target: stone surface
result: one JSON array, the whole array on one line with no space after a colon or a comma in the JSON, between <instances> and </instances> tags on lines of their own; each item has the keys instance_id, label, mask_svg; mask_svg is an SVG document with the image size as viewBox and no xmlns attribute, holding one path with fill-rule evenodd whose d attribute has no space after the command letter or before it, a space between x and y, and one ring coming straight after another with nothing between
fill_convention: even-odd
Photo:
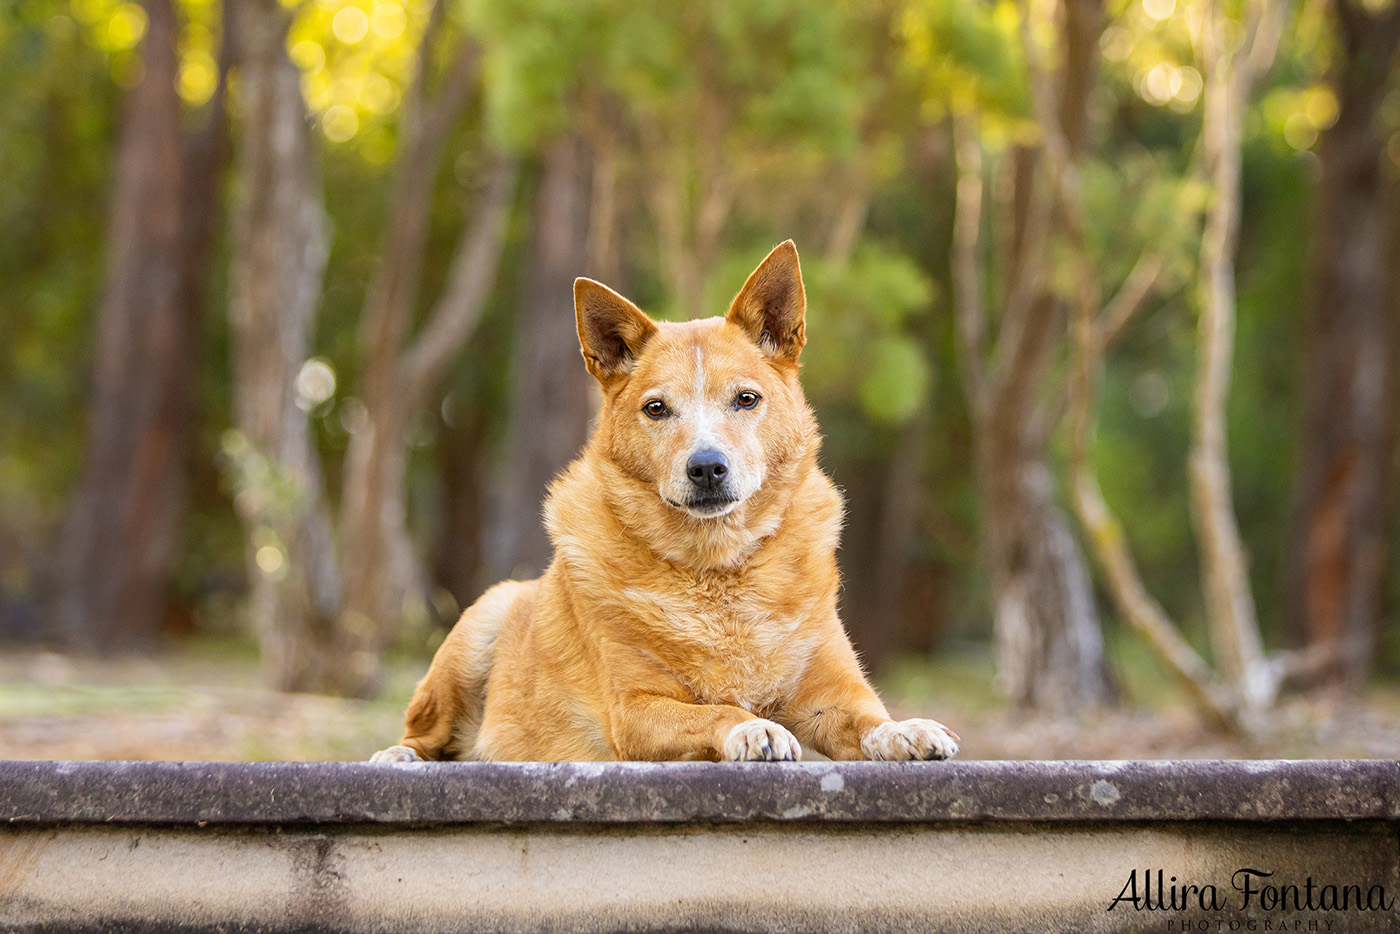
<instances>
[{"instance_id":1,"label":"stone surface","mask_svg":"<svg viewBox=\"0 0 1400 934\"><path fill-rule=\"evenodd\" d=\"M401 830L378 826L240 830L228 827L0 827L0 931L400 931L405 932L662 931L842 932L889 931L1027 932L1180 931L1187 920L1205 930L1296 930L1349 931L1395 930L1394 910L1262 911L1246 906L1231 880L1241 867L1254 867L1279 884L1383 885L1393 900L1397 876L1395 837L1386 825L1370 821L1341 826L1333 822L1275 825L1226 823L1074 825L1060 828L1012 823L938 825L731 824L603 827L565 824ZM1158 869L1183 885L1216 885L1222 902L1206 911L1196 899L1175 910L1115 901L1137 872L1139 895L1156 883Z\"/></svg>"},{"instance_id":2,"label":"stone surface","mask_svg":"<svg viewBox=\"0 0 1400 934\"><path fill-rule=\"evenodd\" d=\"M0 819L12 823L194 823L251 825L329 823L428 825L479 823L611 823L721 821L811 821L897 823L929 821L1068 821L1400 819L1400 763L1389 761L1226 761L839 763L563 763L553 764L423 763L392 765L343 763L0 762Z\"/></svg>"},{"instance_id":3,"label":"stone surface","mask_svg":"<svg viewBox=\"0 0 1400 934\"><path fill-rule=\"evenodd\" d=\"M782 932L929 931L1400 931L1400 764L1393 762L1197 762L1040 762L736 764L428 764L377 766L343 763L0 763L0 931L298 932L731 931ZM1308 895L1306 905L1246 903L1240 882ZM1366 899L1366 905L1322 905L1327 887ZM1208 886L1219 903L1202 903Z\"/></svg>"}]
</instances>

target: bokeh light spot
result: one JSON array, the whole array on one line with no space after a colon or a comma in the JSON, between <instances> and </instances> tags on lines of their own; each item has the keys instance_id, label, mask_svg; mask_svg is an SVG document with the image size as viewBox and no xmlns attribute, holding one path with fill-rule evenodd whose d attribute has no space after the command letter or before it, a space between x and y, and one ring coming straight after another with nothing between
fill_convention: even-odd
<instances>
[{"instance_id":1,"label":"bokeh light spot","mask_svg":"<svg viewBox=\"0 0 1400 934\"><path fill-rule=\"evenodd\" d=\"M1175 0L1143 0L1143 9L1147 16L1153 20L1160 22L1170 17L1175 10L1176 5Z\"/></svg>"},{"instance_id":2,"label":"bokeh light spot","mask_svg":"<svg viewBox=\"0 0 1400 934\"><path fill-rule=\"evenodd\" d=\"M338 104L328 108L322 119L322 127L324 135L333 142L345 142L354 137L359 128L359 123L357 115L351 107L342 104Z\"/></svg>"},{"instance_id":3,"label":"bokeh light spot","mask_svg":"<svg viewBox=\"0 0 1400 934\"><path fill-rule=\"evenodd\" d=\"M108 47L115 50L133 49L145 35L147 27L147 17L144 9L134 3L124 3L117 7L107 23L106 36Z\"/></svg>"},{"instance_id":4,"label":"bokeh light spot","mask_svg":"<svg viewBox=\"0 0 1400 934\"><path fill-rule=\"evenodd\" d=\"M1173 99L1182 87L1182 78L1177 67L1168 63L1160 63L1149 70L1143 78L1140 91L1148 102L1159 106Z\"/></svg>"},{"instance_id":5,"label":"bokeh light spot","mask_svg":"<svg viewBox=\"0 0 1400 934\"><path fill-rule=\"evenodd\" d=\"M369 22L371 28L376 36L386 41L391 41L396 39L405 31L407 19L404 9L400 4L392 2L378 4L371 15Z\"/></svg>"},{"instance_id":6,"label":"bokeh light spot","mask_svg":"<svg viewBox=\"0 0 1400 934\"><path fill-rule=\"evenodd\" d=\"M1199 97L1203 88L1203 80L1199 71L1190 66L1185 66L1178 69L1180 86L1176 94L1176 99L1187 104L1193 104Z\"/></svg>"},{"instance_id":7,"label":"bokeh light spot","mask_svg":"<svg viewBox=\"0 0 1400 934\"><path fill-rule=\"evenodd\" d=\"M1117 62L1122 62L1127 60L1132 51L1134 40L1132 34L1125 28L1116 25L1112 25L1105 29L1100 39L1100 48L1106 60Z\"/></svg>"},{"instance_id":8,"label":"bokeh light spot","mask_svg":"<svg viewBox=\"0 0 1400 934\"><path fill-rule=\"evenodd\" d=\"M382 75L372 74L366 81L361 95L361 99L365 107L374 113L382 115L390 113L398 106L400 95L399 89L394 82Z\"/></svg>"},{"instance_id":9,"label":"bokeh light spot","mask_svg":"<svg viewBox=\"0 0 1400 934\"><path fill-rule=\"evenodd\" d=\"M1289 116L1284 124L1283 133L1285 141L1295 150L1303 150L1310 149L1317 139L1318 131L1316 127L1303 111Z\"/></svg>"},{"instance_id":10,"label":"bokeh light spot","mask_svg":"<svg viewBox=\"0 0 1400 934\"><path fill-rule=\"evenodd\" d=\"M301 409L308 412L325 402L334 395L336 387L336 375L329 362L322 357L312 357L303 364L295 378L296 405Z\"/></svg>"},{"instance_id":11,"label":"bokeh light spot","mask_svg":"<svg viewBox=\"0 0 1400 934\"><path fill-rule=\"evenodd\" d=\"M299 41L292 46L289 52L292 61L305 72L315 73L321 70L325 64L325 52L323 46L316 41L307 39Z\"/></svg>"},{"instance_id":12,"label":"bokeh light spot","mask_svg":"<svg viewBox=\"0 0 1400 934\"><path fill-rule=\"evenodd\" d=\"M347 44L355 44L364 39L369 29L369 18L362 9L357 6L346 6L336 13L332 21L332 30L337 39Z\"/></svg>"},{"instance_id":13,"label":"bokeh light spot","mask_svg":"<svg viewBox=\"0 0 1400 934\"><path fill-rule=\"evenodd\" d=\"M1304 96L1304 112L1313 126L1319 129L1324 129L1334 124L1338 116L1338 104L1334 93L1329 87L1320 86L1310 89Z\"/></svg>"},{"instance_id":14,"label":"bokeh light spot","mask_svg":"<svg viewBox=\"0 0 1400 934\"><path fill-rule=\"evenodd\" d=\"M218 80L217 66L212 57L206 52L194 52L185 56L181 64L178 80L178 92L183 101L192 106L200 106L211 98L217 86Z\"/></svg>"},{"instance_id":15,"label":"bokeh light spot","mask_svg":"<svg viewBox=\"0 0 1400 934\"><path fill-rule=\"evenodd\" d=\"M259 569L265 574L271 577L278 578L285 573L285 557L281 549L275 545L269 544L258 548L255 554L255 561Z\"/></svg>"}]
</instances>

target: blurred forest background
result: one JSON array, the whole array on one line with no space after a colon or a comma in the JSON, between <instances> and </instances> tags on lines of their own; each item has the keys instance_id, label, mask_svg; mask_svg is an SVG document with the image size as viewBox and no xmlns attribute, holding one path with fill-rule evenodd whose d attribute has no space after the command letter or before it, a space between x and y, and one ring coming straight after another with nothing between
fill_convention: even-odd
<instances>
[{"instance_id":1,"label":"blurred forest background","mask_svg":"<svg viewBox=\"0 0 1400 934\"><path fill-rule=\"evenodd\" d=\"M1272 750L1305 755L1338 730L1352 738L1330 752L1397 755L1400 564L1395 517L1400 338L1400 4L1397 0L687 0L6 0L0 17L0 647L0 755L362 755L393 740L408 687L461 609L495 579L537 573L549 559L538 510L547 482L584 443L597 395L576 347L571 280L600 278L663 318L718 314L774 242L796 239L810 295L804 381L826 434L823 463L847 494L842 618L898 709L935 708L987 755L1193 753L1220 737L1294 736ZM175 742L177 710L208 712L214 734L265 708L248 746ZM1104 734L1098 747L1025 733L1028 711ZM273 744L268 723L339 731L326 745ZM155 716L148 739L106 746L121 712ZM91 735L64 747L53 724L68 714Z\"/></svg>"}]
</instances>

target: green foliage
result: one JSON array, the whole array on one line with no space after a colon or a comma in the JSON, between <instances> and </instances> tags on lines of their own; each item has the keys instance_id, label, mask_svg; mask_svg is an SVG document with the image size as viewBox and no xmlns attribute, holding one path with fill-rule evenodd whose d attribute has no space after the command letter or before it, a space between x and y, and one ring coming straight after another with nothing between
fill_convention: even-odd
<instances>
[{"instance_id":1,"label":"green foliage","mask_svg":"<svg viewBox=\"0 0 1400 934\"><path fill-rule=\"evenodd\" d=\"M1197 557L1190 521L1185 465L1190 443L1191 387L1194 376L1194 330L1181 295L1169 303L1154 302L1144 312L1106 368L1101 395L1101 413L1094 459L1105 497L1124 521L1126 536L1140 566L1146 586L1190 633L1204 636Z\"/></svg>"},{"instance_id":2,"label":"green foliage","mask_svg":"<svg viewBox=\"0 0 1400 934\"><path fill-rule=\"evenodd\" d=\"M1228 412L1229 448L1238 521L1251 558L1250 574L1261 623L1270 644L1287 644L1290 635L1283 629L1286 591L1283 573L1301 392L1302 318L1307 238L1282 234L1308 212L1306 163L1290 149L1256 137L1246 145L1244 174L1246 183L1239 277L1237 350ZM1150 590L1195 633L1202 634L1198 556L1190 523L1185 468L1188 453L1196 348L1193 246L1187 225L1169 284L1141 317L1107 367L1095 460L1107 499L1127 521L1127 533ZM1170 243L1184 225L1167 212L1153 220L1151 188L1144 204L1145 231L1158 230L1157 243ZM1194 182L1178 181L1173 198L1189 216L1200 208Z\"/></svg>"},{"instance_id":3,"label":"green foliage","mask_svg":"<svg viewBox=\"0 0 1400 934\"><path fill-rule=\"evenodd\" d=\"M1102 274L1102 289L1106 299L1110 298L1142 255L1153 255L1163 263L1163 274L1157 285L1156 294L1179 297L1194 279L1200 220L1209 192L1199 181L1183 175L1171 165L1170 158L1158 153L1134 147L1109 159L1089 160L1084 169L1085 210L1090 222L1086 233L1095 264Z\"/></svg>"},{"instance_id":4,"label":"green foliage","mask_svg":"<svg viewBox=\"0 0 1400 934\"><path fill-rule=\"evenodd\" d=\"M933 289L925 274L904 255L872 242L863 245L849 264L810 259L803 269L808 292L808 348L804 352L804 379L809 395L817 405L857 400L867 416L881 423L896 425L906 420L927 403L933 377L924 343L914 326L929 311Z\"/></svg>"},{"instance_id":5,"label":"green foliage","mask_svg":"<svg viewBox=\"0 0 1400 934\"><path fill-rule=\"evenodd\" d=\"M807 294L807 345L801 356L804 391L818 409L845 404L857 405L865 417L880 425L895 426L907 420L927 404L933 378L927 349L917 327L929 311L934 290L926 274L903 253L867 241L850 262L830 260L809 252L802 260L803 276ZM710 308L722 309L743 284L761 249L730 251L709 281Z\"/></svg>"},{"instance_id":6,"label":"green foliage","mask_svg":"<svg viewBox=\"0 0 1400 934\"><path fill-rule=\"evenodd\" d=\"M1285 563L1294 493L1293 482L1303 390L1304 298L1307 293L1308 237L1278 235L1309 215L1312 156L1258 138L1247 144L1244 155L1245 203L1241 272L1238 284L1238 346L1247 350L1238 354L1228 412L1236 510L1252 560L1250 570L1262 625L1275 645L1290 645L1294 635L1285 629L1288 592Z\"/></svg>"},{"instance_id":7,"label":"green foliage","mask_svg":"<svg viewBox=\"0 0 1400 934\"><path fill-rule=\"evenodd\" d=\"M456 0L430 60L438 67L461 35L482 43L484 90L457 131L437 184L419 316L437 291L480 182L484 133L519 150L530 167L549 137L567 129L609 149L618 162L623 291L665 314L683 304L667 257L662 209L676 210L679 249L695 255L707 191L723 193L714 251L703 270L706 313L720 313L767 247L791 235L801 248L810 304L803 380L827 431L826 462L839 477L887 468L910 426L926 430L925 493L915 550L947 570L952 632L986 637L966 399L956 388L948 262L954 177L948 117L976 114L988 156L988 211L998 212L1009 146L1036 142L1014 2L947 0L765 0L648 5L620 0ZM144 14L132 0L13 0L0 4L0 268L0 399L0 599L34 600L33 578L9 556L20 541L40 565L81 462L87 363L103 273L105 216L123 91L139 76ZM1144 252L1165 263L1154 294L1107 360L1094 462L1152 592L1198 636L1199 576L1184 479L1195 350L1195 279L1201 215L1209 193L1192 176L1202 114L1188 0L1110 0L1092 106L1092 154L1083 171L1088 241L1103 296L1111 296ZM1336 117L1336 102L1321 84L1330 52L1325 9L1303 6L1286 34L1280 61L1248 114L1236 366L1229 415L1234 486L1255 592L1271 645L1283 642L1283 566L1301 376L1301 320L1314 143ZM383 236L398 129L429 5L398 0L317 0L291 4L290 53L304 73L304 93L325 143L321 167L334 234L314 349L338 374L339 393L314 413L332 499L355 405L359 317ZM241 583L247 563L229 495L295 503L295 491L229 437L236 489L221 491L217 471L230 396L225 257L219 259L204 336L189 535L176 586L211 620ZM512 217L506 263L486 317L445 390L446 402L413 433L411 523L427 553L441 527L440 428L469 426L489 463L503 434L512 327L531 218L525 209ZM180 93L193 113L212 94L221 16L220 0L182 0ZM825 258L836 218L850 192L869 195L869 212L849 258ZM1003 290L999 217L987 227L991 293ZM1070 263L1059 263L1056 288L1071 294ZM1061 53L1039 35L1049 66Z\"/></svg>"},{"instance_id":8,"label":"green foliage","mask_svg":"<svg viewBox=\"0 0 1400 934\"><path fill-rule=\"evenodd\" d=\"M288 35L289 54L303 73L303 88L308 105L318 121L323 134L331 144L352 147L360 160L372 167L387 164L393 157L395 146L394 126L405 88L414 80L418 47L429 5L424 3L365 0L324 0L300 5ZM436 65L438 59L430 56L430 64Z\"/></svg>"},{"instance_id":9,"label":"green foliage","mask_svg":"<svg viewBox=\"0 0 1400 934\"><path fill-rule=\"evenodd\" d=\"M740 4L702 0L675 7L606 0L492 0L468 6L468 18L487 43L491 120L501 138L523 147L570 124L584 96L614 94L624 109L676 131L697 117L701 98L722 101L724 124L753 142L791 141L792 136L812 135L829 150L850 151L864 91L857 16L841 5L774 0Z\"/></svg>"},{"instance_id":10,"label":"green foliage","mask_svg":"<svg viewBox=\"0 0 1400 934\"><path fill-rule=\"evenodd\" d=\"M926 115L936 120L949 111L977 110L992 118L993 134L1026 134L1031 120L1030 101L1017 33L1018 13L1014 2L968 3L957 0L917 0L906 5L899 24L908 67L921 77L926 91Z\"/></svg>"},{"instance_id":11,"label":"green foliage","mask_svg":"<svg viewBox=\"0 0 1400 934\"><path fill-rule=\"evenodd\" d=\"M0 420L0 540L50 535L81 459L86 357L94 311L101 290L103 211L107 198L118 92L111 86L104 54L87 43L84 31L69 14L68 4L46 0L23 0L0 7L0 86L5 87L5 106L0 108L0 268L0 323L6 352L0 354L0 394L6 410Z\"/></svg>"}]
</instances>

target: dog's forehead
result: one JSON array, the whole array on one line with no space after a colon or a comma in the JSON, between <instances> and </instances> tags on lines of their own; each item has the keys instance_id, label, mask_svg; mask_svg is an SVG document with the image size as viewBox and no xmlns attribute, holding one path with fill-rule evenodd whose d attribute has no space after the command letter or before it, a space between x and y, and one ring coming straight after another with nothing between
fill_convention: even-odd
<instances>
[{"instance_id":1,"label":"dog's forehead","mask_svg":"<svg viewBox=\"0 0 1400 934\"><path fill-rule=\"evenodd\" d=\"M733 381L748 376L758 378L767 367L767 358L737 327L727 324L723 318L717 317L683 322L658 322L658 334L649 342L639 362L637 374L643 381L662 382L674 386L704 386L708 392L723 388Z\"/></svg>"}]
</instances>

